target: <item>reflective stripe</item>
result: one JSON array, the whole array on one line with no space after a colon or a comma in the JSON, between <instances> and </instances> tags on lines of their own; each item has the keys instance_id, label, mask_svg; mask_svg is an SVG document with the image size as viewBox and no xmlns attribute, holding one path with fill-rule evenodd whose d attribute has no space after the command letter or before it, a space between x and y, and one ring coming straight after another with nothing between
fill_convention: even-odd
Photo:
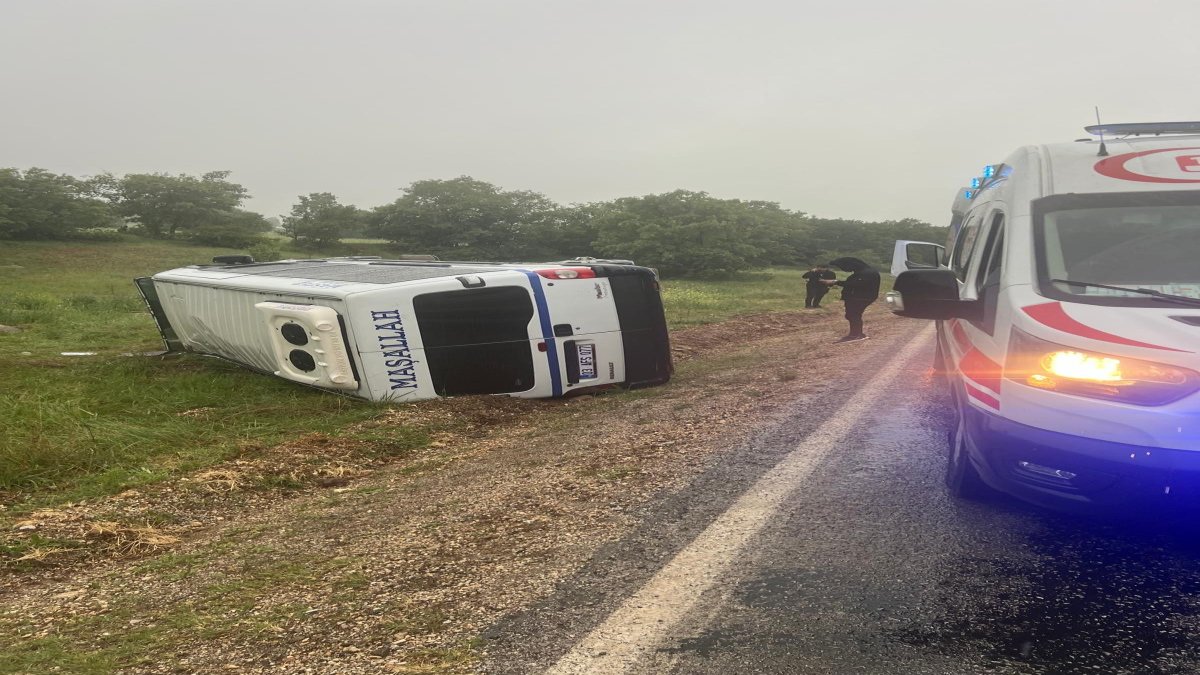
<instances>
[{"instance_id":1,"label":"reflective stripe","mask_svg":"<svg viewBox=\"0 0 1200 675\"><path fill-rule=\"evenodd\" d=\"M968 383L964 382L964 386L969 397L985 404L997 410L1000 410L1000 401L995 397L982 390L975 387Z\"/></svg>"},{"instance_id":2,"label":"reflective stripe","mask_svg":"<svg viewBox=\"0 0 1200 675\"><path fill-rule=\"evenodd\" d=\"M561 396L562 392L561 374L559 364L557 343L554 336L545 293L541 285L541 277L534 272L527 270L521 270L530 280L539 317L544 341L548 347L546 352L549 365L552 390L552 395L556 397Z\"/></svg>"},{"instance_id":3,"label":"reflective stripe","mask_svg":"<svg viewBox=\"0 0 1200 675\"><path fill-rule=\"evenodd\" d=\"M1070 316L1060 302L1049 302L1040 304L1023 307L1023 311L1032 318L1042 324L1059 331L1094 340L1116 344L1168 351L1188 353L1188 351L1134 340L1100 330L1082 323Z\"/></svg>"}]
</instances>

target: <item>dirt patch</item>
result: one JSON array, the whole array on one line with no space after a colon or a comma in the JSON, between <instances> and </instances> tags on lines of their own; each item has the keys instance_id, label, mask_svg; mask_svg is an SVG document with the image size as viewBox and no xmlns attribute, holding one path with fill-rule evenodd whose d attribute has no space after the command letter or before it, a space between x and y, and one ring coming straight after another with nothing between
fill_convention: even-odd
<instances>
[{"instance_id":1,"label":"dirt patch","mask_svg":"<svg viewBox=\"0 0 1200 675\"><path fill-rule=\"evenodd\" d=\"M34 572L9 576L0 631L27 645L52 644L80 658L107 659L127 672L467 672L474 666L479 632L498 618L540 599L602 544L629 530L646 500L700 472L714 454L734 444L798 396L815 395L852 360L887 357L892 342L916 327L874 308L869 315L872 341L833 346L846 324L833 312L757 316L673 334L681 365L673 384L655 389L550 402L502 398L452 399L396 408L347 439L312 436L276 448L254 449L248 456L141 493L63 509L33 520L44 534L120 521L95 515L121 508L127 522L153 509L166 514L153 533L182 540L149 550L150 542L100 554L90 551ZM423 445L411 448L388 433L395 428L433 429ZM290 476L303 484L291 490L255 490L264 476ZM136 542L136 531L106 533L107 541ZM392 454L374 454L347 445L367 444L372 451L395 442Z\"/></svg>"},{"instance_id":2,"label":"dirt patch","mask_svg":"<svg viewBox=\"0 0 1200 675\"><path fill-rule=\"evenodd\" d=\"M724 322L679 330L672 333L672 352L677 363L715 351L728 349L730 345L738 345L746 342L763 340L783 335L795 335L812 326L828 326L840 317L840 306L810 311L769 313L740 316Z\"/></svg>"}]
</instances>

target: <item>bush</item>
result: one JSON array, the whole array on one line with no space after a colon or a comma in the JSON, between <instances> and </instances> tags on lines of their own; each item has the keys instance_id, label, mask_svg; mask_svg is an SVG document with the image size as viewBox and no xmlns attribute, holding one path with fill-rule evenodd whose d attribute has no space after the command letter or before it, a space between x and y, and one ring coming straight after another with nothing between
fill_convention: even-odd
<instances>
[{"instance_id":1,"label":"bush","mask_svg":"<svg viewBox=\"0 0 1200 675\"><path fill-rule=\"evenodd\" d=\"M249 247L248 252L256 262L269 262L279 260L283 258L282 248L276 240L266 239L262 239L257 243Z\"/></svg>"},{"instance_id":2,"label":"bush","mask_svg":"<svg viewBox=\"0 0 1200 675\"><path fill-rule=\"evenodd\" d=\"M70 235L70 239L79 241L96 242L113 242L126 241L130 238L125 234L118 230L113 228L89 228L78 230Z\"/></svg>"}]
</instances>

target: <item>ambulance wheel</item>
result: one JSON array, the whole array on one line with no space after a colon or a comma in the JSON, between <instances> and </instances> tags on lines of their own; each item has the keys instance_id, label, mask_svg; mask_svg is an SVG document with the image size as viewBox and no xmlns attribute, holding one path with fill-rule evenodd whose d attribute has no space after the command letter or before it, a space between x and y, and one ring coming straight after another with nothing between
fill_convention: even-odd
<instances>
[{"instance_id":1,"label":"ambulance wheel","mask_svg":"<svg viewBox=\"0 0 1200 675\"><path fill-rule=\"evenodd\" d=\"M948 434L948 459L945 480L946 485L952 495L959 498L977 501L982 501L995 496L995 491L985 483L972 463L968 455L967 442L967 432L962 404L955 394L956 425Z\"/></svg>"}]
</instances>

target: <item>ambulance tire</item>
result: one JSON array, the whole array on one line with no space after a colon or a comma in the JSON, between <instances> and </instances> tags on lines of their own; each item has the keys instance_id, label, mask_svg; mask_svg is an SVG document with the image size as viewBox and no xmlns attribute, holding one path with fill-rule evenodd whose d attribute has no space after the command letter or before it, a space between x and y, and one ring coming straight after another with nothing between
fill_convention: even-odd
<instances>
[{"instance_id":1,"label":"ambulance tire","mask_svg":"<svg viewBox=\"0 0 1200 675\"><path fill-rule=\"evenodd\" d=\"M984 482L967 455L967 432L962 404L957 392L953 392L956 423L948 435L948 458L945 481L948 490L955 497L976 501L985 501L996 496L996 491Z\"/></svg>"}]
</instances>

